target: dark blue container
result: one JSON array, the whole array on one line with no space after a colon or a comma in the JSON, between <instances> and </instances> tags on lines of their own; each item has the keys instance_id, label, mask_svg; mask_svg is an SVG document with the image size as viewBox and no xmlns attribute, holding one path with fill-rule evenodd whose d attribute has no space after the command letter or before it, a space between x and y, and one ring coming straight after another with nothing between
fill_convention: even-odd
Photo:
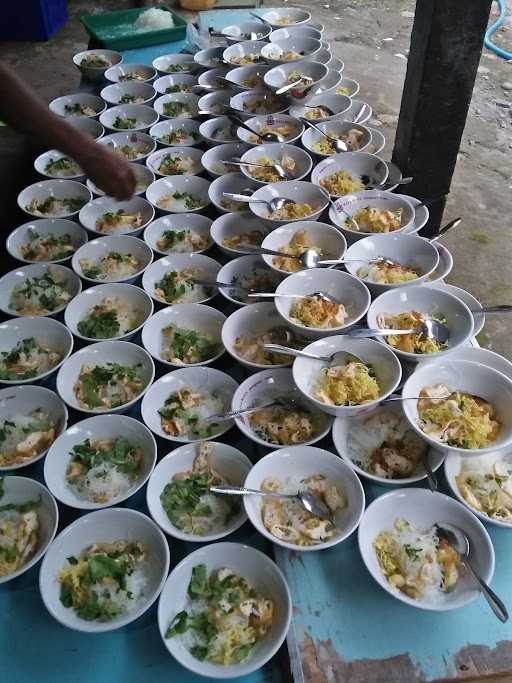
<instances>
[{"instance_id":1,"label":"dark blue container","mask_svg":"<svg viewBox=\"0 0 512 683\"><path fill-rule=\"evenodd\" d=\"M0 0L2 17L0 23L0 40L27 41L42 41L47 40L68 20L67 5L66 0L24 0L20 3L13 0Z\"/></svg>"}]
</instances>

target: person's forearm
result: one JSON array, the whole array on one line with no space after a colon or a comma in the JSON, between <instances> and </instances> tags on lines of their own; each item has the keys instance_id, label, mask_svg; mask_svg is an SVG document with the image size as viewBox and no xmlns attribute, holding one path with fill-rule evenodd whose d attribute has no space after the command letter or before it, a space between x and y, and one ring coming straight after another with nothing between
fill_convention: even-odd
<instances>
[{"instance_id":1,"label":"person's forearm","mask_svg":"<svg viewBox=\"0 0 512 683\"><path fill-rule=\"evenodd\" d=\"M2 96L0 100L0 119L19 131L37 139L39 143L49 148L55 148L73 157L79 157L88 152L92 154L92 143L91 139L59 117L51 112L46 104L31 91L28 86L9 69L0 64L0 88Z\"/></svg>"}]
</instances>

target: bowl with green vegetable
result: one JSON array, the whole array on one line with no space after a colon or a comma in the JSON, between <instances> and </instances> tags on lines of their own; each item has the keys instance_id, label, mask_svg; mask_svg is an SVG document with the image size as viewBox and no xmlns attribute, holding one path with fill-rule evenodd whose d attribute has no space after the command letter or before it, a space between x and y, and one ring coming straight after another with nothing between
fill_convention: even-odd
<instances>
[{"instance_id":1,"label":"bowl with green vegetable","mask_svg":"<svg viewBox=\"0 0 512 683\"><path fill-rule=\"evenodd\" d=\"M144 230L144 241L154 252L164 255L172 253L201 253L209 249L212 245L212 239L210 233L212 222L210 218L194 213L186 214L170 214L156 219Z\"/></svg>"},{"instance_id":2,"label":"bowl with green vegetable","mask_svg":"<svg viewBox=\"0 0 512 683\"><path fill-rule=\"evenodd\" d=\"M197 176L176 175L159 178L149 186L146 192L147 200L162 213L191 213L201 211L210 204L209 192L210 181Z\"/></svg>"},{"instance_id":3,"label":"bowl with green vegetable","mask_svg":"<svg viewBox=\"0 0 512 683\"><path fill-rule=\"evenodd\" d=\"M135 335L153 313L153 302L150 296L142 289L131 284L119 283L106 283L87 289L74 299L65 312L65 323L69 330L78 338L86 341L113 340L129 339Z\"/></svg>"},{"instance_id":4,"label":"bowl with green vegetable","mask_svg":"<svg viewBox=\"0 0 512 683\"><path fill-rule=\"evenodd\" d=\"M250 460L239 450L231 446L218 442L209 441L196 444L186 444L171 452L158 463L149 480L146 496L148 508L152 517L165 533L181 540L196 542L210 542L224 537L237 530L246 520L243 504L237 497L211 493L209 487L215 485L229 485L242 486L252 466Z\"/></svg>"},{"instance_id":5,"label":"bowl with green vegetable","mask_svg":"<svg viewBox=\"0 0 512 683\"><path fill-rule=\"evenodd\" d=\"M145 104L121 104L110 108L103 112L99 118L101 124L107 129L114 132L121 131L143 131L147 130L157 122L159 118L159 114L152 107Z\"/></svg>"},{"instance_id":6,"label":"bowl with green vegetable","mask_svg":"<svg viewBox=\"0 0 512 683\"><path fill-rule=\"evenodd\" d=\"M214 297L217 293L217 288L208 286L210 282L215 282L221 265L213 259L203 254L195 254L173 253L156 261L147 268L142 277L142 285L145 291L157 302L165 305L191 303L204 303Z\"/></svg>"},{"instance_id":7,"label":"bowl with green vegetable","mask_svg":"<svg viewBox=\"0 0 512 683\"><path fill-rule=\"evenodd\" d=\"M85 173L73 159L58 150L50 150L43 153L36 158L34 162L34 169L42 176L48 178L60 178L78 181L83 181L85 177Z\"/></svg>"},{"instance_id":8,"label":"bowl with green vegetable","mask_svg":"<svg viewBox=\"0 0 512 683\"><path fill-rule=\"evenodd\" d=\"M72 508L84 510L98 509L118 504L135 494L148 480L155 466L157 454L156 443L152 434L139 420L123 415L99 415L78 422L59 436L49 450L44 466L45 481L50 491L59 501Z\"/></svg>"},{"instance_id":9,"label":"bowl with green vegetable","mask_svg":"<svg viewBox=\"0 0 512 683\"><path fill-rule=\"evenodd\" d=\"M77 250L87 242L87 232L77 223L68 219L36 219L23 224L11 232L6 241L6 249L12 257L25 263L43 262L48 263L61 263L69 260Z\"/></svg>"},{"instance_id":10,"label":"bowl with green vegetable","mask_svg":"<svg viewBox=\"0 0 512 683\"><path fill-rule=\"evenodd\" d=\"M177 661L186 668L210 680L242 677L259 669L276 653L284 640L290 624L292 606L290 593L283 573L267 555L256 549L242 544L221 542L205 546L191 553L177 565L170 575L161 594L158 609L158 621L160 633L165 646ZM215 624L211 623L210 615L215 615Z\"/></svg>"},{"instance_id":11,"label":"bowl with green vegetable","mask_svg":"<svg viewBox=\"0 0 512 683\"><path fill-rule=\"evenodd\" d=\"M164 119L178 118L183 119L187 119L196 118L198 111L198 107L199 97L192 93L181 92L179 93L166 94L157 98L154 103L155 112Z\"/></svg>"},{"instance_id":12,"label":"bowl with green vegetable","mask_svg":"<svg viewBox=\"0 0 512 683\"><path fill-rule=\"evenodd\" d=\"M211 306L194 303L190 304L177 304L160 310L147 320L142 331L142 342L144 346L154 359L165 365L175 367L209 365L220 357L225 351L221 338L221 331L226 318L224 314Z\"/></svg>"},{"instance_id":13,"label":"bowl with green vegetable","mask_svg":"<svg viewBox=\"0 0 512 683\"><path fill-rule=\"evenodd\" d=\"M78 249L73 256L71 264L74 271L82 279L93 284L99 284L103 282L135 282L153 261L153 253L150 247L141 240L129 235L111 235L91 240Z\"/></svg>"},{"instance_id":14,"label":"bowl with green vegetable","mask_svg":"<svg viewBox=\"0 0 512 683\"><path fill-rule=\"evenodd\" d=\"M123 508L110 508L91 512L79 518L60 533L47 551L39 576L39 586L43 603L51 615L63 625L74 630L91 633L107 632L123 627L138 618L148 610L160 594L169 570L169 548L164 535L155 523L147 516L137 511Z\"/></svg>"}]
</instances>

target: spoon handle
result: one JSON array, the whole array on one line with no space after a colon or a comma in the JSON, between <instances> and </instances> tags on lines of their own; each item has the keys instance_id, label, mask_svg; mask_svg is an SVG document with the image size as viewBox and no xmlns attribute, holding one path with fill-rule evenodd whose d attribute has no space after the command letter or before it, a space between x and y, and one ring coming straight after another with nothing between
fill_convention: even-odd
<instances>
[{"instance_id":1,"label":"spoon handle","mask_svg":"<svg viewBox=\"0 0 512 683\"><path fill-rule=\"evenodd\" d=\"M494 592L483 580L478 574L468 559L464 559L464 564L468 569L478 584L484 596L492 610L498 619L503 623L507 621L509 616L507 608L499 597Z\"/></svg>"},{"instance_id":2,"label":"spoon handle","mask_svg":"<svg viewBox=\"0 0 512 683\"><path fill-rule=\"evenodd\" d=\"M512 305L508 305L504 304L505 305L499 305L493 306L483 307L479 309L471 309L472 314L473 313L508 313L512 312Z\"/></svg>"},{"instance_id":3,"label":"spoon handle","mask_svg":"<svg viewBox=\"0 0 512 683\"><path fill-rule=\"evenodd\" d=\"M229 118L235 121L239 126L257 136L257 137L261 139L261 136L257 135L259 134L247 125L246 126L245 122L231 111L228 111L226 114L228 118Z\"/></svg>"},{"instance_id":4,"label":"spoon handle","mask_svg":"<svg viewBox=\"0 0 512 683\"><path fill-rule=\"evenodd\" d=\"M289 255L282 252L277 251L261 247L256 248L248 248L244 251L249 254L281 256L285 258L298 259L302 258L298 255Z\"/></svg>"},{"instance_id":5,"label":"spoon handle","mask_svg":"<svg viewBox=\"0 0 512 683\"><path fill-rule=\"evenodd\" d=\"M290 83L276 90L275 94L278 95L284 94L286 92L300 85L306 81L306 80L310 80L311 82L311 79L307 77L301 77L300 79L292 83Z\"/></svg>"},{"instance_id":6,"label":"spoon handle","mask_svg":"<svg viewBox=\"0 0 512 683\"><path fill-rule=\"evenodd\" d=\"M440 228L438 234L429 240L430 244L436 242L439 238L445 234L451 229L459 225L463 218L459 217L451 221L444 226Z\"/></svg>"},{"instance_id":7,"label":"spoon handle","mask_svg":"<svg viewBox=\"0 0 512 683\"><path fill-rule=\"evenodd\" d=\"M206 422L214 422L223 421L235 418L242 415L260 410L274 405L275 401L268 401L262 404L239 410L231 411L221 414L213 415L206 417Z\"/></svg>"},{"instance_id":8,"label":"spoon handle","mask_svg":"<svg viewBox=\"0 0 512 683\"><path fill-rule=\"evenodd\" d=\"M254 200L249 197L245 195L237 194L235 193L223 192L223 196L229 199L239 202L248 203L252 202L257 203L262 203L267 204L267 200L257 200L259 199Z\"/></svg>"},{"instance_id":9,"label":"spoon handle","mask_svg":"<svg viewBox=\"0 0 512 683\"><path fill-rule=\"evenodd\" d=\"M358 123L363 117L366 111L366 103L363 103L361 107L355 116L353 117L352 122L354 123Z\"/></svg>"},{"instance_id":10,"label":"spoon handle","mask_svg":"<svg viewBox=\"0 0 512 683\"><path fill-rule=\"evenodd\" d=\"M328 361L328 358L320 357L310 353L296 349L287 347L277 344L268 343L263 345L264 350L291 356L296 357L304 357L310 359L321 361Z\"/></svg>"},{"instance_id":11,"label":"spoon handle","mask_svg":"<svg viewBox=\"0 0 512 683\"><path fill-rule=\"evenodd\" d=\"M445 193L428 199L413 207L416 210L420 208L426 207L439 201L440 201L446 197L448 193Z\"/></svg>"},{"instance_id":12,"label":"spoon handle","mask_svg":"<svg viewBox=\"0 0 512 683\"><path fill-rule=\"evenodd\" d=\"M306 296L289 294L279 294L274 292L272 293L261 293L255 292L248 295L257 298L274 298L278 297L295 299L302 298L307 298Z\"/></svg>"},{"instance_id":13,"label":"spoon handle","mask_svg":"<svg viewBox=\"0 0 512 683\"><path fill-rule=\"evenodd\" d=\"M296 497L292 494L285 494L273 492L267 492L250 488L226 485L220 485L216 486L211 486L209 489L211 492L230 495L250 495L269 496L282 498L283 497Z\"/></svg>"},{"instance_id":14,"label":"spoon handle","mask_svg":"<svg viewBox=\"0 0 512 683\"><path fill-rule=\"evenodd\" d=\"M422 458L423 465L427 476L427 481L431 492L435 493L438 489L438 485L437 478L432 469L429 458L428 451Z\"/></svg>"},{"instance_id":15,"label":"spoon handle","mask_svg":"<svg viewBox=\"0 0 512 683\"><path fill-rule=\"evenodd\" d=\"M413 334L418 332L418 330L412 329L396 329L382 329L360 328L355 328L348 331L345 335L354 338L376 337L380 337L394 335L402 335Z\"/></svg>"}]
</instances>

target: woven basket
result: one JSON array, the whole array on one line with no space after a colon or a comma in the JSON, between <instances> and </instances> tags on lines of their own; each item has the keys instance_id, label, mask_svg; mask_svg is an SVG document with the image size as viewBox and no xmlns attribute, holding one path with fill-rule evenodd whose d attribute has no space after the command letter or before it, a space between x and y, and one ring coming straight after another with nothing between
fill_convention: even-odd
<instances>
[{"instance_id":1,"label":"woven basket","mask_svg":"<svg viewBox=\"0 0 512 683\"><path fill-rule=\"evenodd\" d=\"M180 6L184 9L192 11L198 11L211 9L215 4L217 0L179 0Z\"/></svg>"}]
</instances>

